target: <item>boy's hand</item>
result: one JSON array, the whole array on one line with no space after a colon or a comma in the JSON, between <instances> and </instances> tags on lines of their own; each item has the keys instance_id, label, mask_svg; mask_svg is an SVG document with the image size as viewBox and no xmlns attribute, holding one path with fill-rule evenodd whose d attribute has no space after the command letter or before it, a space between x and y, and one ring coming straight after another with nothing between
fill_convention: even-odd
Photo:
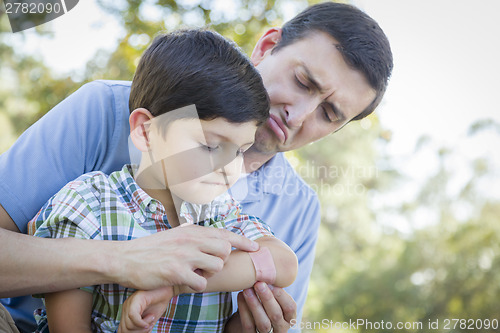
<instances>
[{"instance_id":1,"label":"boy's hand","mask_svg":"<svg viewBox=\"0 0 500 333\"><path fill-rule=\"evenodd\" d=\"M171 299L174 295L174 287L167 287L148 291L138 291L133 294L123 303L122 314L118 330L118 333L135 332L150 332L158 320L165 312Z\"/></svg>"}]
</instances>

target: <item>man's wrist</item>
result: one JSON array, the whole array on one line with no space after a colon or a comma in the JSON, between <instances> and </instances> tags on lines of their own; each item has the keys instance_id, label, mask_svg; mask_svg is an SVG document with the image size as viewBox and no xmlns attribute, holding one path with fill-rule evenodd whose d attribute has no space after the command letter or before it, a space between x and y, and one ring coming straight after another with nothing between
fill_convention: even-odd
<instances>
[{"instance_id":1,"label":"man's wrist","mask_svg":"<svg viewBox=\"0 0 500 333\"><path fill-rule=\"evenodd\" d=\"M95 241L101 243L99 247L102 246L101 251L97 251L93 252L94 256L89 268L95 275L97 279L97 284L109 284L116 283L131 287L127 272L126 271L127 264L125 263L127 256L123 253L126 242L114 241Z\"/></svg>"}]
</instances>

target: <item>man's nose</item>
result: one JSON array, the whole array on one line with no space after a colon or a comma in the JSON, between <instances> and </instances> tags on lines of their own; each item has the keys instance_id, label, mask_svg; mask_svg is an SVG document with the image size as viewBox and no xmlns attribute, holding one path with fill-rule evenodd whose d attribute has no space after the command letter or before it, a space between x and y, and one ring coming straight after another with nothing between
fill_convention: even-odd
<instances>
[{"instance_id":1,"label":"man's nose","mask_svg":"<svg viewBox=\"0 0 500 333\"><path fill-rule=\"evenodd\" d=\"M312 98L303 99L292 104L286 106L285 108L286 124L291 128L297 128L301 127L303 123L317 108L319 104L318 98Z\"/></svg>"}]
</instances>

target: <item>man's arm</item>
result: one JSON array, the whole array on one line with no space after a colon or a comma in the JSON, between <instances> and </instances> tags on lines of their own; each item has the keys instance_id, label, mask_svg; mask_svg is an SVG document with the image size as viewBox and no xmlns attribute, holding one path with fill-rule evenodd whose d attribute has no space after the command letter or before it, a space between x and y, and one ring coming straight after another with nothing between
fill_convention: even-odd
<instances>
[{"instance_id":1,"label":"man's arm","mask_svg":"<svg viewBox=\"0 0 500 333\"><path fill-rule=\"evenodd\" d=\"M126 242L84 240L72 238L54 239L47 239L30 236L12 231L15 226L3 209L0 209L0 242L2 246L0 253L0 261L2 269L0 276L0 297L11 297L30 294L52 292L77 288L83 286L110 283L119 283L128 287L147 290L169 285L187 284L195 290L202 291L206 285L206 279L195 273L196 268L212 273L219 272L231 251L231 246L246 251L255 251L259 246L243 237L226 230L193 226L177 228L146 237ZM165 267L160 271L154 268Z\"/></svg>"},{"instance_id":2,"label":"man's arm","mask_svg":"<svg viewBox=\"0 0 500 333\"><path fill-rule=\"evenodd\" d=\"M0 276L0 297L12 297L31 294L39 292L49 292L78 287L78 281L87 281L105 279L104 277L98 277L98 267L102 271L109 267L105 260L106 254L100 257L95 255L95 251L82 241L74 239L49 240L37 238L15 232L4 228L0 228L0 242L2 246L0 253L0 262L3 270ZM100 251L108 251L111 249L104 249L99 245ZM72 269L72 273L68 274L68 269ZM102 272L103 276L107 272ZM4 227L5 223L1 222ZM89 258L85 259L88 254Z\"/></svg>"}]
</instances>

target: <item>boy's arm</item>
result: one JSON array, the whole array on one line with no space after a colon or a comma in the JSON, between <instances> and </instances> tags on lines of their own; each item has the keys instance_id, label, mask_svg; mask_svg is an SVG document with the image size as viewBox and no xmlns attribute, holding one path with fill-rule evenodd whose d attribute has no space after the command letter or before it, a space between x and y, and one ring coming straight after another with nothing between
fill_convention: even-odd
<instances>
[{"instance_id":1,"label":"boy's arm","mask_svg":"<svg viewBox=\"0 0 500 333\"><path fill-rule=\"evenodd\" d=\"M47 316L49 327L51 333L91 333L92 294L88 292L78 289L75 289L66 291L54 293L45 294L45 301Z\"/></svg>"},{"instance_id":2,"label":"boy's arm","mask_svg":"<svg viewBox=\"0 0 500 333\"><path fill-rule=\"evenodd\" d=\"M257 281L255 268L249 253L244 251L234 250L225 263L223 269L219 272L207 277L207 287L203 292L228 292L237 291L252 287ZM294 282L297 272L298 265L295 253L284 243L275 237L265 236L255 240L259 244L261 249L265 247L269 249L276 268L276 279L273 285L279 287L286 287ZM183 286L179 289L181 293L193 292L188 288Z\"/></svg>"},{"instance_id":3,"label":"boy's arm","mask_svg":"<svg viewBox=\"0 0 500 333\"><path fill-rule=\"evenodd\" d=\"M141 328L150 328L158 319L160 314L165 311L172 296L184 293L193 293L195 291L186 286L164 288L148 291L138 291L128 298L124 304L119 333ZM233 250L221 271L207 277L207 288L202 292L230 292L252 287L257 281L257 275L255 267L249 253L241 250ZM297 273L298 264L297 259L294 253L287 245L276 238L271 236L263 236L255 241L260 244L260 249L264 248L268 248L276 269L276 278L273 284L278 287L285 287L293 283ZM213 228L205 228L208 230Z\"/></svg>"}]
</instances>

